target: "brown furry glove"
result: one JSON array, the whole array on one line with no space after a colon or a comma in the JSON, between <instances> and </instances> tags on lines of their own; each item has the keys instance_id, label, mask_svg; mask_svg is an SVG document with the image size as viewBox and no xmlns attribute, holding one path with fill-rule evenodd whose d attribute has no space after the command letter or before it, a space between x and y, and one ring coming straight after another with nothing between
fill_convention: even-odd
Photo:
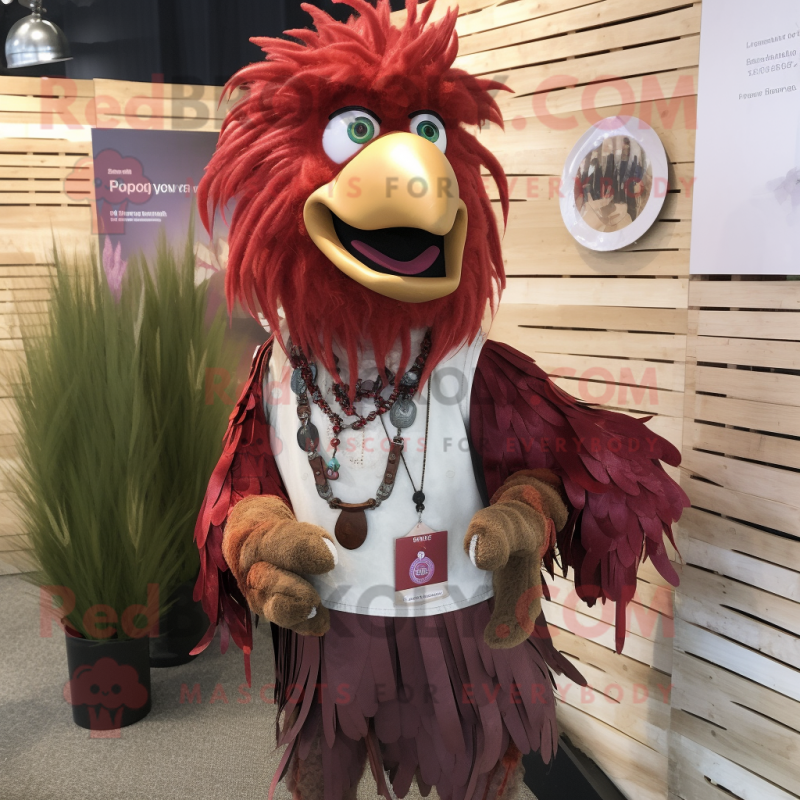
<instances>
[{"instance_id":1,"label":"brown furry glove","mask_svg":"<svg viewBox=\"0 0 800 800\"><path fill-rule=\"evenodd\" d=\"M490 506L477 512L472 519L464 540L464 547L476 567L494 572L495 605L492 617L484 632L484 640L491 648L512 648L530 636L541 611L541 561L555 534L566 524L568 512L560 490L560 480L550 470L524 470L511 475L492 498Z\"/></svg>"},{"instance_id":2,"label":"brown furry glove","mask_svg":"<svg viewBox=\"0 0 800 800\"><path fill-rule=\"evenodd\" d=\"M251 496L240 501L229 514L222 544L223 554L252 610L275 624L304 635L322 636L330 628L330 616L315 589L299 574L314 575L323 574L333 569L337 561L335 545L325 530L313 524L298 522L292 512L277 496Z\"/></svg>"}]
</instances>

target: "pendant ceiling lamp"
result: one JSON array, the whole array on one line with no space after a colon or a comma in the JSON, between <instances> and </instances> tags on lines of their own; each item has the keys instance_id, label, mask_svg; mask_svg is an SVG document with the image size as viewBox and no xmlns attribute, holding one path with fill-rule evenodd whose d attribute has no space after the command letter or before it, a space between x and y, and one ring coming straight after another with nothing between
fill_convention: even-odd
<instances>
[{"instance_id":1,"label":"pendant ceiling lamp","mask_svg":"<svg viewBox=\"0 0 800 800\"><path fill-rule=\"evenodd\" d=\"M20 0L21 4L31 10L31 14L15 23L10 30L5 45L5 53L8 68L18 68L44 65L71 59L69 43L63 31L55 24L42 18L42 0ZM13 0L2 0L7 4Z\"/></svg>"}]
</instances>

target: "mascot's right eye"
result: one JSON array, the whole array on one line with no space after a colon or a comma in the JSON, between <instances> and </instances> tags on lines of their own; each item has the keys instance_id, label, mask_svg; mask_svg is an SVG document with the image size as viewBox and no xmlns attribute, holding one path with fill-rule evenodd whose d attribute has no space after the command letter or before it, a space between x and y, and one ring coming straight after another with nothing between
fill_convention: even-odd
<instances>
[{"instance_id":1,"label":"mascot's right eye","mask_svg":"<svg viewBox=\"0 0 800 800\"><path fill-rule=\"evenodd\" d=\"M372 113L362 107L348 107L339 110L332 114L323 134L322 142L325 153L336 163L342 163L354 155L366 144L379 135L380 131L380 120Z\"/></svg>"}]
</instances>

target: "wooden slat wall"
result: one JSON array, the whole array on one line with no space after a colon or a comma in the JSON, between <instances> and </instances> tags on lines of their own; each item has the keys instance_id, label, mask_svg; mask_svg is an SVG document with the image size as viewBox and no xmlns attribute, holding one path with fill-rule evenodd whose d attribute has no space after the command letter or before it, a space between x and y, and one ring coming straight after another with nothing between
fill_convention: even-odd
<instances>
[{"instance_id":1,"label":"wooden slat wall","mask_svg":"<svg viewBox=\"0 0 800 800\"><path fill-rule=\"evenodd\" d=\"M610 626L590 628L601 612L576 608L568 581L556 580L557 595L547 612L561 649L577 658L596 695L560 683L562 728L601 765L630 798L710 799L800 798L800 673L800 516L800 429L799 282L688 279L700 5L666 0L517 0L498 6L472 0L458 18L462 67L509 83L517 95L499 95L508 129L482 131L483 140L500 158L511 180L513 205L504 244L509 287L493 333L531 354L570 392L614 408L658 414L650 425L684 448L681 480L694 503L678 531L684 562L674 621L675 638L665 638L666 618L654 629L654 616L632 617L624 657L613 656ZM562 226L554 186L570 147L591 121L619 113L621 109L649 121L664 140L671 166L670 191L658 224L640 242L619 254L592 254L574 244ZM640 590L641 602L652 605L660 588L657 575L646 568ZM616 697L623 690L622 703L605 702L603 687Z\"/></svg>"},{"instance_id":2,"label":"wooden slat wall","mask_svg":"<svg viewBox=\"0 0 800 800\"><path fill-rule=\"evenodd\" d=\"M677 594L670 795L675 800L779 799L800 798L800 472L800 281L720 277L690 283L683 484L694 505L681 527L679 544L685 561Z\"/></svg>"},{"instance_id":3,"label":"wooden slat wall","mask_svg":"<svg viewBox=\"0 0 800 800\"><path fill-rule=\"evenodd\" d=\"M47 283L50 267L36 264L33 254L0 252L0 575L30 569L31 562L27 555L28 543L21 533L13 495L8 484L8 473L14 469L14 440L15 426L10 395L10 381L14 371L22 362L22 347L20 328L28 323L34 323L41 313L42 305L47 296ZM4 207L0 214L6 213Z\"/></svg>"},{"instance_id":4,"label":"wooden slat wall","mask_svg":"<svg viewBox=\"0 0 800 800\"><path fill-rule=\"evenodd\" d=\"M682 441L689 292L689 251L700 5L670 0L514 0L499 6L476 0L461 5L459 67L505 82L514 92L497 95L506 123L505 133L494 125L480 131L481 141L497 155L509 177L512 205L503 247L509 284L491 334L533 356L569 393L614 409L655 415L650 427L680 447ZM588 692L559 678L559 723L573 742L590 754L631 800L664 800L668 792L670 705L673 665L673 591L648 563L642 570L637 602L632 606L624 655L614 654L613 607L589 609L577 601L571 579L556 578L546 611L557 645L574 659L590 683ZM593 121L623 112L647 119L662 137L670 162L670 187L659 222L636 244L621 253L597 254L579 247L564 228L559 209L559 178L569 150Z\"/></svg>"}]
</instances>

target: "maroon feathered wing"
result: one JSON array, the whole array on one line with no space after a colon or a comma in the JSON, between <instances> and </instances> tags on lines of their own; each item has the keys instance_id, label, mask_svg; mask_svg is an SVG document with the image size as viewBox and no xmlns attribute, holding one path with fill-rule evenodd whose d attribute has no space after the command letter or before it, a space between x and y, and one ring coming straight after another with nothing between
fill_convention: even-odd
<instances>
[{"instance_id":1,"label":"maroon feathered wing","mask_svg":"<svg viewBox=\"0 0 800 800\"><path fill-rule=\"evenodd\" d=\"M597 599L616 601L616 648L621 653L625 638L627 606L635 594L637 569L642 560L649 558L664 578L676 586L679 579L668 557L663 537L674 543L671 526L690 503L685 493L665 472L659 461L678 467L681 456L674 446L648 429L643 420L583 404L556 386L533 360L505 344L487 340L479 359L471 396L470 431L472 447L480 457L489 496L513 473L522 469L549 468L562 479L572 512L565 528L559 532L557 545L563 568L573 567L578 596L592 606ZM551 551L544 560L551 573L554 555Z\"/></svg>"},{"instance_id":2,"label":"maroon feathered wing","mask_svg":"<svg viewBox=\"0 0 800 800\"><path fill-rule=\"evenodd\" d=\"M252 626L250 609L222 555L223 532L229 511L239 500L252 495L277 495L289 503L271 448L268 426L262 408L262 380L273 346L272 337L256 353L247 383L232 413L223 442L223 452L212 474L195 527L195 539L200 555L200 571L194 590L194 601L200 600L211 622L209 629L191 653L200 653L211 641L218 625L222 627L222 649L227 649L229 637L244 651L248 684L250 680L249 655L252 649Z\"/></svg>"}]
</instances>

